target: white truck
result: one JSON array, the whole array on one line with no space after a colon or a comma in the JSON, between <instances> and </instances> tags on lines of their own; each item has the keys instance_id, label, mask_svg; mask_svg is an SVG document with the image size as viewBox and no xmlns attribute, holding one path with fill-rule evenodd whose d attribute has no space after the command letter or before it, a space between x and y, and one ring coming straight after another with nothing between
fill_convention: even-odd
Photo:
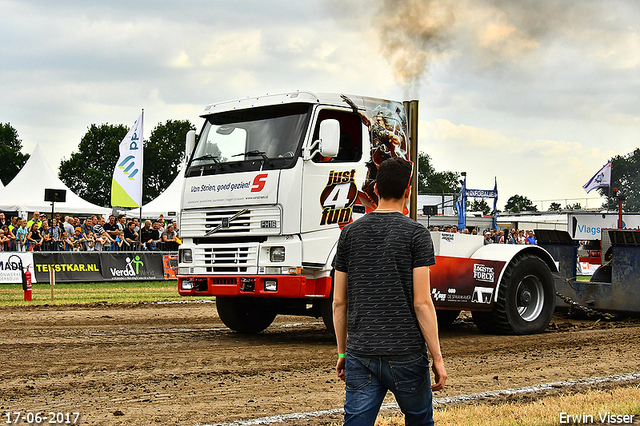
<instances>
[{"instance_id":1,"label":"white truck","mask_svg":"<svg viewBox=\"0 0 640 426\"><path fill-rule=\"evenodd\" d=\"M373 190L378 163L392 156L417 159L417 101L404 103L359 96L295 92L218 103L207 106L202 115L205 121L196 144L194 131L187 136L188 165L186 169L179 222L183 242L179 249L178 288L182 296L215 296L219 317L230 329L243 333L254 333L266 329L278 314L306 315L323 318L328 328L332 330L332 264L341 227L375 207L377 199ZM555 297L553 272L557 272L557 264L548 252L538 246L484 245L482 236L432 232L437 261L431 272L432 295L442 325L452 322L463 309L472 312L474 320L482 331L520 334L539 333L547 327L554 313Z\"/></svg>"}]
</instances>

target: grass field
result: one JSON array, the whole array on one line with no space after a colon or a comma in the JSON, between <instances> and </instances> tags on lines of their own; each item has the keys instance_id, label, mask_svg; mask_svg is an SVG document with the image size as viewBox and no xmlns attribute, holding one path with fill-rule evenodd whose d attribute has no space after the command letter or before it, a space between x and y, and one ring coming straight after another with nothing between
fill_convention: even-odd
<instances>
[{"instance_id":1,"label":"grass field","mask_svg":"<svg viewBox=\"0 0 640 426\"><path fill-rule=\"evenodd\" d=\"M631 424L630 419L635 425L640 416L640 388L635 386L603 390L594 390L562 396L545 397L531 402L521 402L497 404L476 404L457 407L435 408L434 413L435 423L440 426L460 426L464 425L483 426L555 426L561 424ZM404 425L403 418L396 416L386 416L382 413L375 426L397 426ZM570 416L580 416L581 421L570 421L579 419ZM627 414L627 418L619 417ZM608 415L617 417L605 417Z\"/></svg>"},{"instance_id":2,"label":"grass field","mask_svg":"<svg viewBox=\"0 0 640 426\"><path fill-rule=\"evenodd\" d=\"M194 300L193 297L182 297L178 294L177 281L141 281L127 282L120 281L116 282L80 283L59 283L54 286L54 300L51 299L51 286L47 284L34 284L32 291L32 301L28 302L24 301L24 294L21 284L6 284L0 285L0 306L8 306L56 304L75 304L105 302L111 303L134 302L165 301Z\"/></svg>"}]
</instances>

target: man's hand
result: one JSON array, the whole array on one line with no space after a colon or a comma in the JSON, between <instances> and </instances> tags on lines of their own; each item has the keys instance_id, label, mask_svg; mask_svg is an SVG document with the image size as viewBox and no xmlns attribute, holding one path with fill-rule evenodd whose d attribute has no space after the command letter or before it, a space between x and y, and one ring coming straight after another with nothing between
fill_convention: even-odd
<instances>
[{"instance_id":1,"label":"man's hand","mask_svg":"<svg viewBox=\"0 0 640 426\"><path fill-rule=\"evenodd\" d=\"M433 361L432 368L435 378L435 382L430 388L434 391L436 391L444 389L447 378L448 377L446 371L442 358L437 361Z\"/></svg>"},{"instance_id":2,"label":"man's hand","mask_svg":"<svg viewBox=\"0 0 640 426\"><path fill-rule=\"evenodd\" d=\"M346 362L344 357L339 357L336 366L336 371L337 375L340 380L345 381L345 366Z\"/></svg>"}]
</instances>

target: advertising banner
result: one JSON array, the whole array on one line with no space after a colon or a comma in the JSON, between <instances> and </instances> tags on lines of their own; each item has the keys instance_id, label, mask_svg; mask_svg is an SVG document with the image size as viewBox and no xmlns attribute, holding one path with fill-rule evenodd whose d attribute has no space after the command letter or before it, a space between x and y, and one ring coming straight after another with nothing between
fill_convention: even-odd
<instances>
[{"instance_id":1,"label":"advertising banner","mask_svg":"<svg viewBox=\"0 0 640 426\"><path fill-rule=\"evenodd\" d=\"M263 172L252 172L198 177L190 178L188 187L186 187L183 196L184 207L218 206L263 204L275 203L277 199L277 187L281 171L265 171Z\"/></svg>"},{"instance_id":2,"label":"advertising banner","mask_svg":"<svg viewBox=\"0 0 640 426\"><path fill-rule=\"evenodd\" d=\"M156 254L144 252L116 252L102 257L102 275L106 281L113 280L133 281L134 280L165 280L163 258L161 254Z\"/></svg>"},{"instance_id":3,"label":"advertising banner","mask_svg":"<svg viewBox=\"0 0 640 426\"><path fill-rule=\"evenodd\" d=\"M601 229L614 229L618 228L618 213L595 213L593 214L569 214L568 219L568 230L573 240L601 240ZM640 229L640 215L634 214L623 213L623 228L630 229Z\"/></svg>"},{"instance_id":4,"label":"advertising banner","mask_svg":"<svg viewBox=\"0 0 640 426\"><path fill-rule=\"evenodd\" d=\"M101 270L100 253L96 252L35 252L33 256L35 264L33 271L38 282L49 282L49 270L55 271L56 282L90 282L103 280Z\"/></svg>"},{"instance_id":5,"label":"advertising banner","mask_svg":"<svg viewBox=\"0 0 640 426\"><path fill-rule=\"evenodd\" d=\"M0 252L0 284L22 284L22 271L21 266L26 272L26 267L30 264L30 271L33 272L34 259L32 253L28 252ZM33 283L37 282L35 275L32 273L32 281Z\"/></svg>"}]
</instances>

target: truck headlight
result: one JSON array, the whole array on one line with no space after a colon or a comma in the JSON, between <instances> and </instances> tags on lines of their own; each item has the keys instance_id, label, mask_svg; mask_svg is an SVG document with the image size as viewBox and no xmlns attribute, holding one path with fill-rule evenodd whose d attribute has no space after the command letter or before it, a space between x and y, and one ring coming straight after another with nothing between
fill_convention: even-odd
<instances>
[{"instance_id":1,"label":"truck headlight","mask_svg":"<svg viewBox=\"0 0 640 426\"><path fill-rule=\"evenodd\" d=\"M266 280L264 283L264 290L267 291L273 291L273 292L277 291L277 280Z\"/></svg>"},{"instance_id":2,"label":"truck headlight","mask_svg":"<svg viewBox=\"0 0 640 426\"><path fill-rule=\"evenodd\" d=\"M192 263L193 261L192 250L190 249L180 249L179 252L179 261L182 263Z\"/></svg>"},{"instance_id":3,"label":"truck headlight","mask_svg":"<svg viewBox=\"0 0 640 426\"><path fill-rule=\"evenodd\" d=\"M285 247L271 247L270 252L270 261L273 262L284 262L285 260Z\"/></svg>"}]
</instances>

